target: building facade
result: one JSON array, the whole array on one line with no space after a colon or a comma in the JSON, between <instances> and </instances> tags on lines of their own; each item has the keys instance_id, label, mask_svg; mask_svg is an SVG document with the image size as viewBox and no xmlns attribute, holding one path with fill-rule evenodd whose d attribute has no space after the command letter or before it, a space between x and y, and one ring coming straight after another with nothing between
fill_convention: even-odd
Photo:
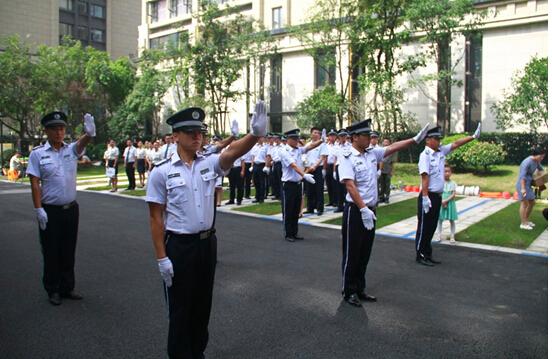
<instances>
[{"instance_id":1,"label":"building facade","mask_svg":"<svg viewBox=\"0 0 552 359\"><path fill-rule=\"evenodd\" d=\"M20 0L16 1L0 0L0 36L6 36L18 34L24 39L34 44L42 44L52 46L59 45L65 35L80 40L85 46L89 45L100 50L106 51L114 58L125 56L137 56L137 48L138 28L140 21L141 4L136 0Z\"/></svg>"},{"instance_id":2,"label":"building facade","mask_svg":"<svg viewBox=\"0 0 552 359\"><path fill-rule=\"evenodd\" d=\"M526 65L533 56L547 56L548 5L546 0L499 0L495 1L475 0L474 5L488 11L480 35L468 38L460 37L454 39L450 45L450 61L453 65L454 78L461 81L462 86L451 86L447 89L451 107L443 109L437 82L420 82L407 88L405 101L401 110L412 114L421 125L428 122L442 123L446 117L450 132L472 131L481 121L485 131L496 131L496 119L490 107L503 97L503 93L509 89L512 77ZM297 104L310 95L314 89L328 83L339 85L339 77L320 69L298 40L292 37L287 28L305 23L315 0L212 0L224 6L231 6L235 11L257 20L277 38L277 54L265 63L249 69L234 86L252 91L253 95L232 104L229 119L238 119L243 130L248 124L248 114L257 98L264 98L268 102L271 130L279 132L294 128ZM198 12L200 0L142 0L142 13L139 31L139 50L161 48L170 42L177 42L180 34L186 32L192 40L197 30L197 20L193 15ZM436 62L398 79L398 84L416 83L415 79L437 71L439 66ZM170 90L164 101L165 106L174 110L179 108L175 94ZM402 48L401 52L407 54L415 51L421 44L413 43ZM348 67L350 56L345 54L341 67Z\"/></svg>"}]
</instances>

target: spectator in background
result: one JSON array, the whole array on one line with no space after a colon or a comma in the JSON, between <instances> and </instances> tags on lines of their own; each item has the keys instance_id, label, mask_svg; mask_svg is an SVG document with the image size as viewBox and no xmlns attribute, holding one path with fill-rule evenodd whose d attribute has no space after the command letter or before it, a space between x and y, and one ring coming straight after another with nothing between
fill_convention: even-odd
<instances>
[{"instance_id":1,"label":"spectator in background","mask_svg":"<svg viewBox=\"0 0 552 359\"><path fill-rule=\"evenodd\" d=\"M389 203L390 191L391 178L393 173L393 165L397 160L397 152L392 155L384 158L379 165L380 172L381 174L378 179L379 185L379 202ZM385 138L382 143L383 147L391 146L391 141L387 138Z\"/></svg>"},{"instance_id":2,"label":"spectator in background","mask_svg":"<svg viewBox=\"0 0 552 359\"><path fill-rule=\"evenodd\" d=\"M135 190L135 169L136 153L136 149L133 145L133 141L129 139L126 141L127 146L124 151L123 156L124 161L125 165L125 169L128 180L128 185L127 190Z\"/></svg>"},{"instance_id":3,"label":"spectator in background","mask_svg":"<svg viewBox=\"0 0 552 359\"><path fill-rule=\"evenodd\" d=\"M136 154L136 164L138 175L139 175L140 187L143 188L145 184L146 159L147 150L144 147L142 141L138 141L137 145Z\"/></svg>"},{"instance_id":4,"label":"spectator in background","mask_svg":"<svg viewBox=\"0 0 552 359\"><path fill-rule=\"evenodd\" d=\"M117 185L118 165L119 149L118 149L114 140L110 140L107 148L104 155L105 164L106 168L114 168L114 176L110 178L110 184L112 187L111 192L117 192Z\"/></svg>"},{"instance_id":5,"label":"spectator in background","mask_svg":"<svg viewBox=\"0 0 552 359\"><path fill-rule=\"evenodd\" d=\"M21 158L21 152L18 150L16 150L13 156L10 158L9 165L8 179L13 181L17 181L20 178L22 178L23 170L23 166Z\"/></svg>"},{"instance_id":6,"label":"spectator in background","mask_svg":"<svg viewBox=\"0 0 552 359\"><path fill-rule=\"evenodd\" d=\"M531 182L533 178L533 173L538 169L543 170L541 163L544 158L546 153L543 148L537 147L532 150L532 155L523 160L520 166L520 170L516 186L520 203L520 208L519 213L521 222L520 229L525 230L531 230L534 228L535 224L529 221L530 215L535 204L535 194L531 186Z\"/></svg>"}]
</instances>

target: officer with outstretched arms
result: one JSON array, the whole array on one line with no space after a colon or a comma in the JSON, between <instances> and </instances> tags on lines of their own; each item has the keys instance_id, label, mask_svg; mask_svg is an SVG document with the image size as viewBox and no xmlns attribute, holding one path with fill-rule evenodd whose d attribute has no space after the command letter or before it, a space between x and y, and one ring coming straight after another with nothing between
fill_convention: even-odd
<instances>
[{"instance_id":1,"label":"officer with outstretched arms","mask_svg":"<svg viewBox=\"0 0 552 359\"><path fill-rule=\"evenodd\" d=\"M376 207L378 200L378 186L377 177L378 165L384 158L413 144L421 142L425 136L429 125L425 126L414 138L396 142L387 147L370 147L371 119L355 123L346 129L352 137L352 146L348 149L343 150L339 159L339 178L346 187L347 192L342 225L342 294L345 301L356 307L362 306L361 301L376 302L376 297L366 294L365 272L368 264L375 235L376 213Z\"/></svg>"},{"instance_id":2,"label":"officer with outstretched arms","mask_svg":"<svg viewBox=\"0 0 552 359\"><path fill-rule=\"evenodd\" d=\"M251 122L251 133L234 142L222 153L205 156L201 151L205 113L201 108L189 108L172 115L166 122L172 126L173 134L178 140L177 150L171 157L157 164L151 173L148 183L146 198L149 207L152 238L159 269L164 284L169 313L168 354L170 358L203 359L208 340L208 326L211 308L217 251L217 240L214 227L215 213L215 180L232 167L234 161L251 149L258 139L266 134L267 121L265 105L261 100L256 106L256 110Z\"/></svg>"},{"instance_id":3,"label":"officer with outstretched arms","mask_svg":"<svg viewBox=\"0 0 552 359\"><path fill-rule=\"evenodd\" d=\"M46 144L34 148L29 157L27 172L30 178L33 202L39 225L39 234L44 263L43 270L43 284L52 305L60 305L63 298L75 300L81 300L82 296L74 292L75 282L74 268L79 216L79 207L76 201L76 187L77 165L78 158L84 154L85 147L96 134L96 130L93 117L87 113L84 117L84 126L85 134L75 142L68 144L64 142L67 120L67 116L62 112L51 112L40 119L47 137Z\"/></svg>"}]
</instances>

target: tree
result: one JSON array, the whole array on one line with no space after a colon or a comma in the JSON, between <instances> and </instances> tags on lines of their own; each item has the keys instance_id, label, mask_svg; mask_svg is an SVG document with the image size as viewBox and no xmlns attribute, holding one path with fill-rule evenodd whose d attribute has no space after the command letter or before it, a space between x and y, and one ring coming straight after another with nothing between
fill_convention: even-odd
<instances>
[{"instance_id":1,"label":"tree","mask_svg":"<svg viewBox=\"0 0 552 359\"><path fill-rule=\"evenodd\" d=\"M548 64L547 57L539 58L533 57L525 67L523 72L517 72L512 81L512 90L508 93L504 92L504 99L496 103L492 106L492 110L495 114L497 118L497 126L505 131L517 125L523 125L528 126L531 132L537 132L538 128L544 126L548 129Z\"/></svg>"},{"instance_id":2,"label":"tree","mask_svg":"<svg viewBox=\"0 0 552 359\"><path fill-rule=\"evenodd\" d=\"M306 98L297 105L298 116L297 117L297 123L300 128L309 130L312 127L317 127L329 129L334 128L335 126L336 113L342 113L345 109L341 97L334 87L330 86L326 86L315 90L310 96Z\"/></svg>"}]
</instances>

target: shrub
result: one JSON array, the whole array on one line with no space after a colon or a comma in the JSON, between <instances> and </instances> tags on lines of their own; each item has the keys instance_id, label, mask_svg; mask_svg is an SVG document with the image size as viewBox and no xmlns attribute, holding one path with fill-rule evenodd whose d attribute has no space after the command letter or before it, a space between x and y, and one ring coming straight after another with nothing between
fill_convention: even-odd
<instances>
[{"instance_id":1,"label":"shrub","mask_svg":"<svg viewBox=\"0 0 552 359\"><path fill-rule=\"evenodd\" d=\"M476 145L477 145L477 141L472 141L455 150L448 155L447 156L446 160L449 165L457 169L465 169L468 167L468 163L466 161L466 152L467 152ZM445 137L442 141L444 145L452 143L459 139L463 138L467 136L466 134L456 134L454 135Z\"/></svg>"},{"instance_id":2,"label":"shrub","mask_svg":"<svg viewBox=\"0 0 552 359\"><path fill-rule=\"evenodd\" d=\"M104 153L107 147L105 143L101 143L97 144L89 144L86 148L86 154L90 159L94 161L97 160L102 160L103 158Z\"/></svg>"},{"instance_id":3,"label":"shrub","mask_svg":"<svg viewBox=\"0 0 552 359\"><path fill-rule=\"evenodd\" d=\"M3 150L3 155L1 161L4 167L8 167L9 166L9 162L15 151L14 149L5 149L7 150Z\"/></svg>"},{"instance_id":4,"label":"shrub","mask_svg":"<svg viewBox=\"0 0 552 359\"><path fill-rule=\"evenodd\" d=\"M464 153L464 161L466 165L472 168L483 168L485 172L489 172L490 166L503 164L506 156L506 153L500 145L487 142L480 142L473 146L470 146Z\"/></svg>"}]
</instances>

